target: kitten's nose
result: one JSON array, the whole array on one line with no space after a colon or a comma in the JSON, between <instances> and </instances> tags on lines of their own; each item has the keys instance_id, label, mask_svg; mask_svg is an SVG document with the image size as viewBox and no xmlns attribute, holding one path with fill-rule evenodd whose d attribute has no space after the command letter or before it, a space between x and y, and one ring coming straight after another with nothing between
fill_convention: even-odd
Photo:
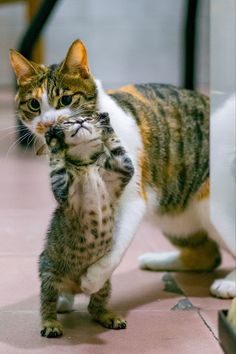
<instances>
[{"instance_id":1,"label":"kitten's nose","mask_svg":"<svg viewBox=\"0 0 236 354\"><path fill-rule=\"evenodd\" d=\"M76 123L78 123L82 125L82 124L85 120L85 119L81 117L77 117L79 118L76 118Z\"/></svg>"}]
</instances>

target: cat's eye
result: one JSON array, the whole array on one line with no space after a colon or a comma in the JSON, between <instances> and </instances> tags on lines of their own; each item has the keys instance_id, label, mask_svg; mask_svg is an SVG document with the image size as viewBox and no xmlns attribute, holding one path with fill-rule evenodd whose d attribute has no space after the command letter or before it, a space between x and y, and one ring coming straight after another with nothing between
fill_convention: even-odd
<instances>
[{"instance_id":1,"label":"cat's eye","mask_svg":"<svg viewBox=\"0 0 236 354\"><path fill-rule=\"evenodd\" d=\"M36 99L30 99L28 102L28 107L31 111L36 112L40 109L40 104L38 100Z\"/></svg>"},{"instance_id":2,"label":"cat's eye","mask_svg":"<svg viewBox=\"0 0 236 354\"><path fill-rule=\"evenodd\" d=\"M61 106L67 106L71 104L72 100L72 95L64 95L60 98L60 102Z\"/></svg>"}]
</instances>

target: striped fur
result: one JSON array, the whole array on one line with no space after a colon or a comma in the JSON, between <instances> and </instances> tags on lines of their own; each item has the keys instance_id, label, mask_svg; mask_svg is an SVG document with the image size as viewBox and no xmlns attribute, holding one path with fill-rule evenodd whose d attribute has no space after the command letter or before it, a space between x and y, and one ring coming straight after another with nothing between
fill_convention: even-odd
<instances>
[{"instance_id":1,"label":"striped fur","mask_svg":"<svg viewBox=\"0 0 236 354\"><path fill-rule=\"evenodd\" d=\"M149 186L155 191L159 199L159 212L164 213L176 213L180 212L185 208L189 201L205 182L209 176L209 101L207 97L188 90L180 89L169 85L147 84L141 85L127 86L115 92L110 92L111 97L128 112L134 117L140 129L143 142L144 149L142 157L140 161L142 172L142 182L144 187Z\"/></svg>"}]
</instances>

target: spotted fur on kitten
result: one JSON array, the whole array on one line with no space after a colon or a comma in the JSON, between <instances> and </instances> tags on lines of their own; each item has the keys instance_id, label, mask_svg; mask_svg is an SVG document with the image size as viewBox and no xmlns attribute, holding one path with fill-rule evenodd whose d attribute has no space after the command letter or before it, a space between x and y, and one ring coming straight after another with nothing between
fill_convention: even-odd
<instances>
[{"instance_id":1,"label":"spotted fur on kitten","mask_svg":"<svg viewBox=\"0 0 236 354\"><path fill-rule=\"evenodd\" d=\"M30 62L15 51L11 51L11 62L17 77L19 88L16 99L21 119L34 133L41 135L40 126L41 122L55 122L61 115L68 116L73 112L79 111L81 115L95 111L108 112L111 120L111 124L132 159L135 171L134 176L124 192L119 202L119 212L115 221L114 241L111 251L90 267L82 278L81 285L84 291L90 294L100 289L120 262L130 243L144 215L148 213L153 216L159 228L178 249L174 252L144 254L140 259L141 267L155 270L190 271L212 270L220 264L220 254L218 245L225 247L224 242L210 221L209 197L209 98L199 93L169 85L149 84L129 85L114 91L105 92L100 82L94 79L90 71L85 46L80 40L76 40L69 49L66 57L60 65L47 67ZM232 291L221 291L217 296L226 297L236 296L236 288L232 280ZM235 250L231 251L235 257Z\"/></svg>"},{"instance_id":2,"label":"spotted fur on kitten","mask_svg":"<svg viewBox=\"0 0 236 354\"><path fill-rule=\"evenodd\" d=\"M94 117L72 117L54 125L49 128L45 127L45 138L49 149L51 173L50 174L52 190L59 205L53 215L47 235L45 246L40 258L41 297L42 335L48 337L56 337L62 335L62 326L57 319L56 311L58 298L61 293L74 294L81 293L80 279L90 265L106 254L111 249L114 218L118 198L133 175L133 167L130 159L110 125L108 114L103 113ZM116 314L106 309L106 305L111 289L110 279L103 286L98 292L91 295L88 308L93 318L107 328L121 329L126 327L126 322ZM83 144L86 144L86 150L83 149ZM84 135L80 132L85 129Z\"/></svg>"}]
</instances>

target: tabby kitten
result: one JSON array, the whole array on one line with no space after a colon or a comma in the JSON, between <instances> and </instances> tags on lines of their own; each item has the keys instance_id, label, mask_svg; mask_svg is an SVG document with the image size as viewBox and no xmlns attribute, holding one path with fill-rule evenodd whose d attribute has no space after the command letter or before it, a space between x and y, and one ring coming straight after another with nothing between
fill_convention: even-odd
<instances>
[{"instance_id":1,"label":"tabby kitten","mask_svg":"<svg viewBox=\"0 0 236 354\"><path fill-rule=\"evenodd\" d=\"M111 250L114 221L114 216L117 200L133 175L133 167L131 161L110 125L108 114L104 113L93 117L72 117L65 120L61 117L60 122L48 128L44 127L46 131L45 138L49 151L51 172L50 174L52 190L59 205L54 213L50 224L44 249L40 257L41 298L42 336L55 337L62 335L62 325L57 320L56 310L58 298L60 293L74 294L82 292L80 281L81 276L86 272L87 268ZM109 278L102 288L97 292L91 295L88 308L93 318L107 328L121 329L126 327L126 322L116 314L106 309L106 304L109 297L111 287Z\"/></svg>"},{"instance_id":2,"label":"tabby kitten","mask_svg":"<svg viewBox=\"0 0 236 354\"><path fill-rule=\"evenodd\" d=\"M39 122L54 122L60 115L68 116L77 109L86 113L95 111L108 112L111 120L111 124L131 158L135 169L134 175L121 197L115 223L112 248L110 252L88 268L87 272L81 279L81 288L89 294L99 290L120 262L132 239L144 215L148 213L154 216L158 226L170 241L179 249L175 252L147 254L140 258L141 268L160 270L191 271L212 270L220 264L220 254L218 244L226 246L210 221L209 200L209 99L198 93L169 85L145 84L127 86L118 90L105 92L100 82L95 80L90 71L85 46L80 40L76 40L69 49L65 59L60 65L48 67L31 62L15 51L11 51L11 62L17 77L19 88L16 99L20 115L24 124L36 134L40 135ZM216 291L213 285L212 292L221 297L236 296L236 289L234 280L227 280L227 290L223 285ZM226 284L224 278L220 284ZM230 250L235 255L236 250Z\"/></svg>"}]
</instances>

